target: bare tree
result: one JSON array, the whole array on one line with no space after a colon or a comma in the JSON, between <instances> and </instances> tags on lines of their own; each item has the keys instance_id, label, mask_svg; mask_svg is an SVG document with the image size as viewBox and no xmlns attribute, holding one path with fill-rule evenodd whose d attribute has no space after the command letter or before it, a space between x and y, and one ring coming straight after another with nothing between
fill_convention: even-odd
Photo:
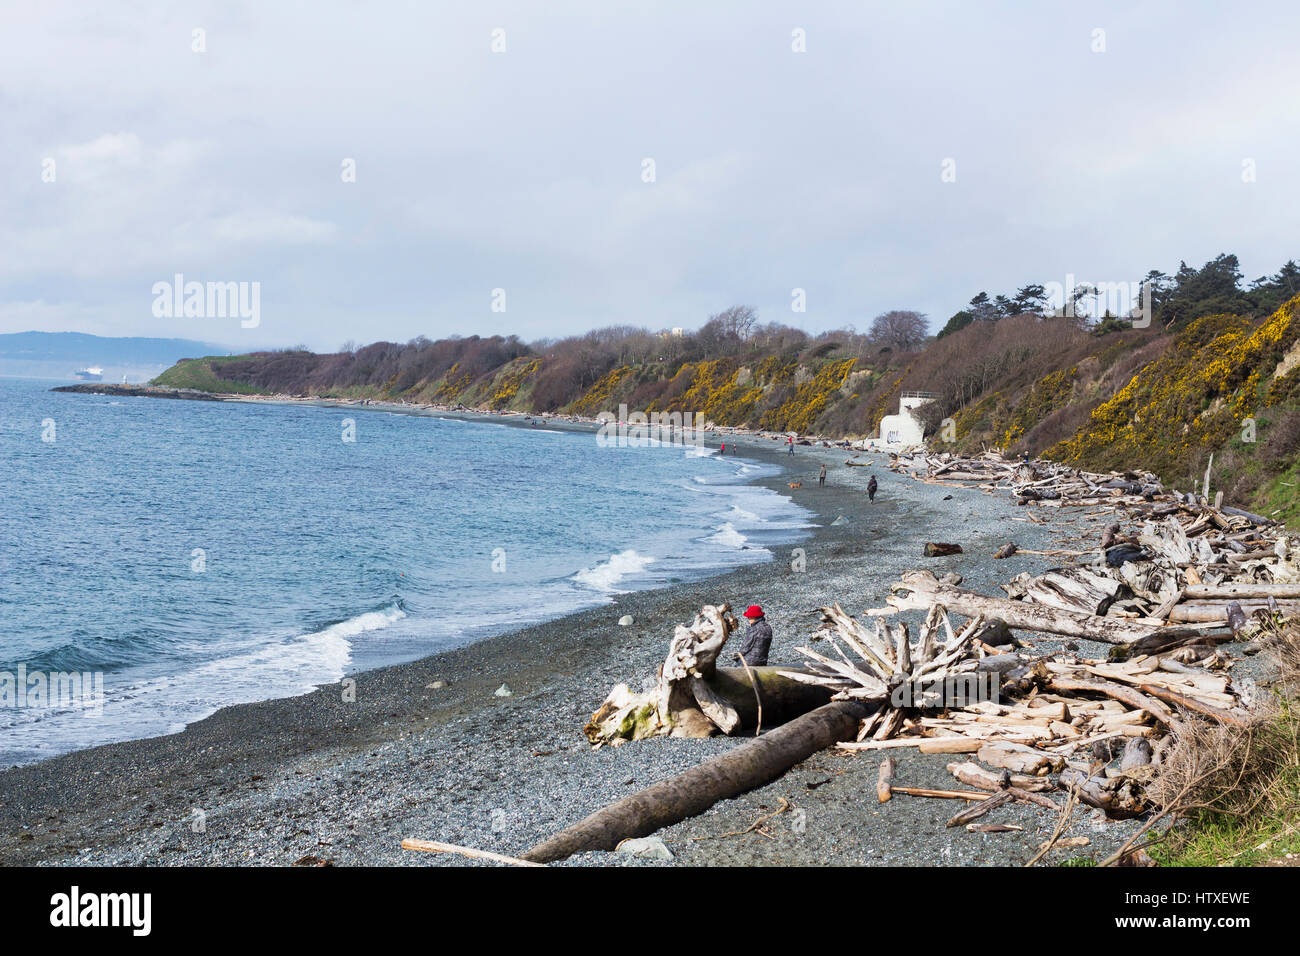
<instances>
[{"instance_id":1,"label":"bare tree","mask_svg":"<svg viewBox=\"0 0 1300 956\"><path fill-rule=\"evenodd\" d=\"M732 337L744 341L750 337L757 321L757 313L755 309L749 306L737 305L711 316L709 322L716 322L721 334L726 337Z\"/></svg>"},{"instance_id":2,"label":"bare tree","mask_svg":"<svg viewBox=\"0 0 1300 956\"><path fill-rule=\"evenodd\" d=\"M926 316L919 312L907 310L891 310L877 316L873 321L870 334L875 344L892 348L898 351L916 351L928 336L928 322Z\"/></svg>"}]
</instances>

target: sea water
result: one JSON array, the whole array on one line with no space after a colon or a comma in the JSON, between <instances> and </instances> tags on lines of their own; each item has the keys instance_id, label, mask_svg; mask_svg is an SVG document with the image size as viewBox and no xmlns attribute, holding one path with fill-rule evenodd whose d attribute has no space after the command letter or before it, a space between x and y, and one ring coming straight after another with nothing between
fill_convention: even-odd
<instances>
[{"instance_id":1,"label":"sea water","mask_svg":"<svg viewBox=\"0 0 1300 956\"><path fill-rule=\"evenodd\" d=\"M174 732L226 705L300 694L363 669L409 660L616 599L617 595L761 561L807 534L811 513L754 482L778 467L691 446L609 447L591 431L317 405L164 400L50 392L51 382L0 378L0 764L29 762L80 747ZM98 674L103 692L97 706L11 695L20 666L26 674Z\"/></svg>"}]
</instances>

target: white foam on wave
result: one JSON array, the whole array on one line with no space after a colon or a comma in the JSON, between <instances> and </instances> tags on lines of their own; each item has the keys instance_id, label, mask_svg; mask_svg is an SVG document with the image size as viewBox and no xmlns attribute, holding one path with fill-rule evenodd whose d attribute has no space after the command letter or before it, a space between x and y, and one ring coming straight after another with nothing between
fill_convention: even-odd
<instances>
[{"instance_id":1,"label":"white foam on wave","mask_svg":"<svg viewBox=\"0 0 1300 956\"><path fill-rule=\"evenodd\" d=\"M731 548L743 548L748 542L747 537L736 529L732 523L726 522L716 529L714 534L708 536L705 540Z\"/></svg>"},{"instance_id":2,"label":"white foam on wave","mask_svg":"<svg viewBox=\"0 0 1300 956\"><path fill-rule=\"evenodd\" d=\"M753 512L740 507L738 504L733 503L728 511L719 513L717 516L728 522L760 523L766 523L766 519L760 517Z\"/></svg>"},{"instance_id":3,"label":"white foam on wave","mask_svg":"<svg viewBox=\"0 0 1300 956\"><path fill-rule=\"evenodd\" d=\"M582 570L573 575L572 580L587 587L608 593L618 593L618 585L626 576L643 573L656 558L642 555L631 548L612 555L609 559L590 568Z\"/></svg>"},{"instance_id":4,"label":"white foam on wave","mask_svg":"<svg viewBox=\"0 0 1300 956\"><path fill-rule=\"evenodd\" d=\"M316 631L198 663L183 671L160 676L131 679L130 672L104 675L103 715L90 720L82 709L16 711L13 723L0 722L0 750L9 754L11 742L2 735L20 722L23 747L18 759L42 756L126 738L137 738L177 732L226 706L308 693L320 685L340 681L351 662L351 641L361 634L381 629L407 616L405 611L395 606L378 611L366 612Z\"/></svg>"},{"instance_id":5,"label":"white foam on wave","mask_svg":"<svg viewBox=\"0 0 1300 956\"><path fill-rule=\"evenodd\" d=\"M713 509L708 513L734 525L739 530L787 531L813 527L812 514L775 490L756 485L742 484L732 479L715 479L694 474L689 480L680 480L672 483L691 494L713 500Z\"/></svg>"}]
</instances>

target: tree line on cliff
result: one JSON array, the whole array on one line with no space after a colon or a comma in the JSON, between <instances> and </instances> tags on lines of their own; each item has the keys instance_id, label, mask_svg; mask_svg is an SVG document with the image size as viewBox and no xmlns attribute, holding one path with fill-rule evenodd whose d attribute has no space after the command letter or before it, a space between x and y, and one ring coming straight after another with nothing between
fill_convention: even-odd
<instances>
[{"instance_id":1,"label":"tree line on cliff","mask_svg":"<svg viewBox=\"0 0 1300 956\"><path fill-rule=\"evenodd\" d=\"M1171 407L1163 432L1138 429L1126 439L1150 444L1146 463L1168 477L1193 473L1208 450L1230 439L1224 407L1240 418L1250 409L1262 411L1261 432L1273 436L1269 454L1290 462L1290 404L1293 390L1273 387L1274 369L1288 374L1289 324L1275 341L1237 350L1234 345L1251 337L1300 290L1300 267L1288 260L1277 273L1245 283L1236 257L1225 253L1196 268L1183 264L1171 275L1150 271L1152 321L1133 323L1130 316L1048 308L1042 284L1030 283L1007 295L979 294L935 336L929 336L926 317L911 309L881 313L862 332L853 327L812 334L782 322L763 321L753 308L736 305L711 316L696 330L655 331L631 325L608 326L580 335L525 343L516 336L458 336L346 347L329 355L294 349L183 361L158 378L159 383L212 390L406 400L515 411L589 414L619 409L703 412L713 423L844 437L870 437L904 390L926 390L936 397L924 410L928 430L966 451L990 445L1035 454L1047 452L1092 466L1114 460L1116 422L1125 415L1142 418L1134 403L1114 404L1120 393L1145 394L1158 374L1165 390L1149 397ZM1213 358L1209 348L1250 366L1226 375L1222 389L1206 382L1190 363ZM1281 467L1277 461L1252 470L1267 475ZM1171 410L1185 405L1190 423Z\"/></svg>"}]
</instances>

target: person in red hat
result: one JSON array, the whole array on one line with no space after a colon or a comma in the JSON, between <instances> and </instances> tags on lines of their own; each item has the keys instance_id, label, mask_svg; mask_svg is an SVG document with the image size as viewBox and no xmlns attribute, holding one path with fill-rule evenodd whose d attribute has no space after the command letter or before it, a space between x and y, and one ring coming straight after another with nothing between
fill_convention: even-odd
<instances>
[{"instance_id":1,"label":"person in red hat","mask_svg":"<svg viewBox=\"0 0 1300 956\"><path fill-rule=\"evenodd\" d=\"M762 608L758 605L750 605L744 613L744 617L750 622L743 636L739 654L749 666L767 666L769 652L773 637L773 631L767 622Z\"/></svg>"}]
</instances>

